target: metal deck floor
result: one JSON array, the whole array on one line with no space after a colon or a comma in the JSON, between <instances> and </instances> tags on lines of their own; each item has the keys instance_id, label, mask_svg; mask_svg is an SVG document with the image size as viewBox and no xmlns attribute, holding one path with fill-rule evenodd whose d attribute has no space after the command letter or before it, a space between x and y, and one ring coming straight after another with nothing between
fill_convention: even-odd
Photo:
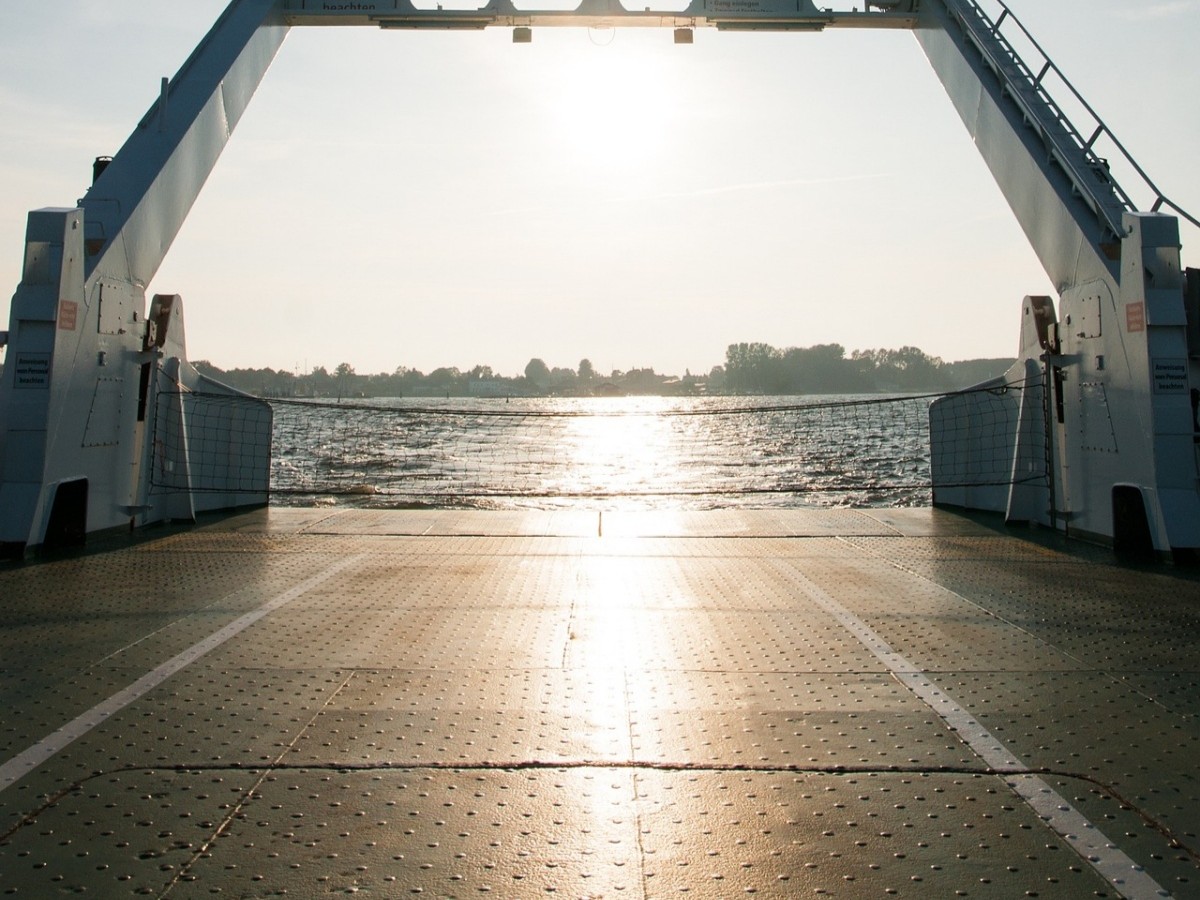
<instances>
[{"instance_id":1,"label":"metal deck floor","mask_svg":"<svg viewBox=\"0 0 1200 900\"><path fill-rule=\"evenodd\" d=\"M940 510L703 512L699 513L398 512L270 509L87 554L0 569L0 895L315 897L330 894L534 897L1200 897L1200 579L1184 570L1120 568L1101 550L1006 532Z\"/></svg>"}]
</instances>

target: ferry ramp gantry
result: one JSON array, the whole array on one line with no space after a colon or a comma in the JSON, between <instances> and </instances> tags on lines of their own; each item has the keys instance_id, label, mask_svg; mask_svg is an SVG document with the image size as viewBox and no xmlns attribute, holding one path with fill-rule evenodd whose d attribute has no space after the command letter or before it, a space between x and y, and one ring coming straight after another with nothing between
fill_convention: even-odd
<instances>
[{"instance_id":1,"label":"ferry ramp gantry","mask_svg":"<svg viewBox=\"0 0 1200 900\"><path fill-rule=\"evenodd\" d=\"M177 295L144 295L208 176L291 27L353 25L398 29L512 27L514 40L525 41L539 28L560 26L667 27L685 44L695 28L813 32L834 28L912 29L1059 293L1057 298L1027 297L1021 310L1021 361L994 389L1016 380L1032 389L1010 392L1015 428L999 430L981 421L979 440L967 450L942 440L946 421L981 416L969 398L950 398L931 414L934 502L1003 512L1010 520L1038 522L1147 555L1200 549L1200 462L1197 455L1196 385L1200 385L1200 275L1185 276L1180 257L1178 209L1132 163L1144 209L1118 184L1099 146L1132 160L1100 120L1074 125L1051 90L1074 91L1003 3L980 0L887 0L848 9L821 9L810 0L694 0L682 11L628 10L614 0L585 0L574 10L525 10L503 0L473 10L421 9L406 0L332 4L313 0L233 0L112 160L98 160L94 183L77 208L30 212L22 280L14 296L7 334L9 368L0 390L0 543L12 554L38 545L76 542L96 531L192 516L207 509L266 503L270 450L271 410L244 397L202 442L189 415L188 395L234 393L201 377L187 362L182 301ZM998 471L987 484L962 478L982 462ZM149 490L154 470L172 471L171 490Z\"/></svg>"}]
</instances>

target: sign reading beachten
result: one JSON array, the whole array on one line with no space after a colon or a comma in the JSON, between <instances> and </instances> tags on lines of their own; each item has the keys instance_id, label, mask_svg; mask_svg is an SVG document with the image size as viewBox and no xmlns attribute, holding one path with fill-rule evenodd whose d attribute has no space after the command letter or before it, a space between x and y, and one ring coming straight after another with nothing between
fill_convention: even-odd
<instances>
[{"instance_id":1,"label":"sign reading beachten","mask_svg":"<svg viewBox=\"0 0 1200 900\"><path fill-rule=\"evenodd\" d=\"M1158 359L1152 361L1152 369L1154 389L1154 394L1188 394L1188 367L1186 359Z\"/></svg>"},{"instance_id":2,"label":"sign reading beachten","mask_svg":"<svg viewBox=\"0 0 1200 900\"><path fill-rule=\"evenodd\" d=\"M18 353L13 365L14 377L14 388L19 389L35 389L48 387L49 381L51 356L47 353Z\"/></svg>"}]
</instances>

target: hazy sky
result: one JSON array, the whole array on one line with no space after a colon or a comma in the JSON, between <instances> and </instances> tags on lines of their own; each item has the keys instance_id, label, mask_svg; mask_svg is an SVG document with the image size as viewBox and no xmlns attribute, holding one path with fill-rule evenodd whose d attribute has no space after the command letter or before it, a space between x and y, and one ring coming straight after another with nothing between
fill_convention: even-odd
<instances>
[{"instance_id":1,"label":"hazy sky","mask_svg":"<svg viewBox=\"0 0 1200 900\"><path fill-rule=\"evenodd\" d=\"M182 294L186 305L189 355L224 367L265 366L292 370L349 361L359 372L483 364L516 375L533 356L570 368L587 356L600 371L653 365L661 372L708 371L731 341L763 341L782 347L837 342L851 349L916 345L947 360L1016 354L1020 298L1052 289L910 32L832 31L821 34L731 34L699 29L692 46L674 46L668 29L539 29L530 45L513 45L508 29L463 33L384 32L373 28L294 28L150 290ZM9 296L18 280L27 210L73 204L86 190L93 156L114 153L224 6L226 0L4 0L0 50L0 282ZM1011 0L1011 6L1168 195L1196 214L1200 199L1200 0ZM1185 230L1184 262L1200 267L1200 234Z\"/></svg>"}]
</instances>

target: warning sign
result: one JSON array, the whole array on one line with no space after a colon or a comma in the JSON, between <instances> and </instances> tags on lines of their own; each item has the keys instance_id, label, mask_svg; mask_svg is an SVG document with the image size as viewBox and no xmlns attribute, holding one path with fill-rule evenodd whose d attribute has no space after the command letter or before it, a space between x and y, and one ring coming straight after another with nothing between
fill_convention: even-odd
<instances>
[{"instance_id":1,"label":"warning sign","mask_svg":"<svg viewBox=\"0 0 1200 900\"><path fill-rule=\"evenodd\" d=\"M1127 332L1132 333L1145 331L1146 323L1145 310L1145 306L1144 302L1126 304L1126 322Z\"/></svg>"},{"instance_id":2,"label":"warning sign","mask_svg":"<svg viewBox=\"0 0 1200 900\"><path fill-rule=\"evenodd\" d=\"M40 354L22 353L17 355L13 364L14 378L14 389L32 389L45 388L49 387L51 354Z\"/></svg>"},{"instance_id":3,"label":"warning sign","mask_svg":"<svg viewBox=\"0 0 1200 900\"><path fill-rule=\"evenodd\" d=\"M61 330L68 330L72 331L76 330L78 315L78 303L66 300L60 300L58 316L58 328Z\"/></svg>"},{"instance_id":4,"label":"warning sign","mask_svg":"<svg viewBox=\"0 0 1200 900\"><path fill-rule=\"evenodd\" d=\"M1188 367L1186 359L1163 359L1152 361L1152 370L1154 389L1154 394L1188 394Z\"/></svg>"}]
</instances>

